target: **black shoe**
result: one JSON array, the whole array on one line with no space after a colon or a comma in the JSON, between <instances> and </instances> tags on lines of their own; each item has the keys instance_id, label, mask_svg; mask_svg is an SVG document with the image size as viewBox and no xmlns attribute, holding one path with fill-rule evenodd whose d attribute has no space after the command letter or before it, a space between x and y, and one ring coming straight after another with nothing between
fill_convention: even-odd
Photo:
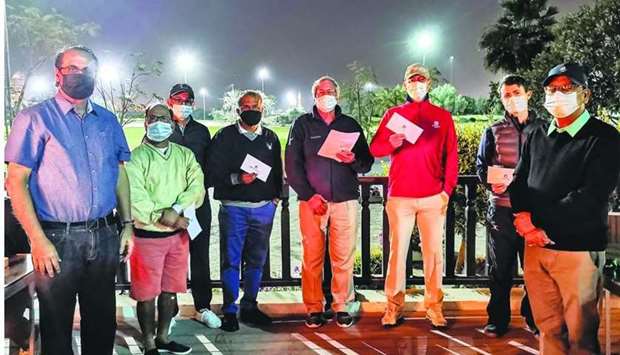
<instances>
[{"instance_id":1,"label":"black shoe","mask_svg":"<svg viewBox=\"0 0 620 355\"><path fill-rule=\"evenodd\" d=\"M335 314L333 310L331 309L329 309L322 313L322 318L327 321L331 320L333 319Z\"/></svg>"},{"instance_id":2,"label":"black shoe","mask_svg":"<svg viewBox=\"0 0 620 355\"><path fill-rule=\"evenodd\" d=\"M540 333L538 329L533 321L528 321L527 319L525 320L526 324L524 328L527 332L531 333L536 337L538 337Z\"/></svg>"},{"instance_id":3,"label":"black shoe","mask_svg":"<svg viewBox=\"0 0 620 355\"><path fill-rule=\"evenodd\" d=\"M174 354L188 354L192 351L192 347L188 346L171 341L168 343L164 344L160 342L156 339L155 341L158 353L159 352L168 352Z\"/></svg>"},{"instance_id":4,"label":"black shoe","mask_svg":"<svg viewBox=\"0 0 620 355\"><path fill-rule=\"evenodd\" d=\"M239 329L239 324L235 313L225 313L222 319L222 324L220 327L222 330L230 332L238 331Z\"/></svg>"},{"instance_id":5,"label":"black shoe","mask_svg":"<svg viewBox=\"0 0 620 355\"><path fill-rule=\"evenodd\" d=\"M159 355L159 352L157 348L149 350L145 350L144 355Z\"/></svg>"},{"instance_id":6,"label":"black shoe","mask_svg":"<svg viewBox=\"0 0 620 355\"><path fill-rule=\"evenodd\" d=\"M483 329L483 333L488 336L494 338L498 337L502 337L507 331L507 329L501 329L496 326L496 325L488 323Z\"/></svg>"},{"instance_id":7,"label":"black shoe","mask_svg":"<svg viewBox=\"0 0 620 355\"><path fill-rule=\"evenodd\" d=\"M240 314L240 318L242 322L262 326L269 325L272 323L272 319L267 315L257 308L247 310L241 310Z\"/></svg>"},{"instance_id":8,"label":"black shoe","mask_svg":"<svg viewBox=\"0 0 620 355\"><path fill-rule=\"evenodd\" d=\"M336 321L338 326L342 328L347 328L354 324L354 320L353 318L349 313L345 312L337 312L336 317Z\"/></svg>"},{"instance_id":9,"label":"black shoe","mask_svg":"<svg viewBox=\"0 0 620 355\"><path fill-rule=\"evenodd\" d=\"M318 313L311 313L306 319L305 323L306 327L311 328L318 328L324 325L325 325L326 322L321 312L316 312Z\"/></svg>"}]
</instances>

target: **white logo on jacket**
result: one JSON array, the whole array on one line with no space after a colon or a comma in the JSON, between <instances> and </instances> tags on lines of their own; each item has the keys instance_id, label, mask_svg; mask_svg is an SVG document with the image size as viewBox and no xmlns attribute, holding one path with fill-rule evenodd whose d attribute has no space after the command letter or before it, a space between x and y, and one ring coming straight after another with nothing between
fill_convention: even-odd
<instances>
[{"instance_id":1,"label":"white logo on jacket","mask_svg":"<svg viewBox=\"0 0 620 355\"><path fill-rule=\"evenodd\" d=\"M440 124L439 121L434 121L432 125L432 127L436 129L440 128Z\"/></svg>"},{"instance_id":2,"label":"white logo on jacket","mask_svg":"<svg viewBox=\"0 0 620 355\"><path fill-rule=\"evenodd\" d=\"M266 143L267 148L270 150L272 150L272 143Z\"/></svg>"}]
</instances>

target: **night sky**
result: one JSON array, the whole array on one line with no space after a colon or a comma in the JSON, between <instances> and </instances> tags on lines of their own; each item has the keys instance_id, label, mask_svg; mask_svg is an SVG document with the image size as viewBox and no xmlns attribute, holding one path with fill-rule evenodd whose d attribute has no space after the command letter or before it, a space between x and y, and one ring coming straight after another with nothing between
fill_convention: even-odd
<instances>
[{"instance_id":1,"label":"night sky","mask_svg":"<svg viewBox=\"0 0 620 355\"><path fill-rule=\"evenodd\" d=\"M101 30L97 37L85 40L84 44L95 49L101 61L123 62L129 53L140 51L165 63L163 76L147 83L147 90L165 96L172 83L183 80L183 73L174 66L174 54L184 51L193 52L201 63L189 72L188 81L195 89L206 87L209 91L208 105L213 106L231 83L237 88L260 88L260 83L256 76L257 67L266 66L272 77L265 82L265 91L280 98L289 90L302 91L304 107L310 104L309 92L312 81L322 74L330 74L340 81L351 79L346 65L355 60L373 67L380 85L391 86L402 81L402 74L407 64L422 61L421 53L414 53L407 45L407 39L420 29L434 28L439 39L434 50L426 58L426 65L435 66L449 79L449 56L455 56L455 83L460 93L473 96L488 95L488 81L497 77L483 68L482 54L477 47L484 27L493 24L501 13L498 0L444 0L422 1L336 0L309 1L293 0L228 1L220 0L187 0L181 1L159 0L57 0L38 2L42 8L55 8L78 23L90 21L100 24ZM592 1L580 0L551 0L550 4L560 7L560 16ZM50 63L41 73L51 76L52 70ZM13 67L18 67L20 58L12 58Z\"/></svg>"}]
</instances>

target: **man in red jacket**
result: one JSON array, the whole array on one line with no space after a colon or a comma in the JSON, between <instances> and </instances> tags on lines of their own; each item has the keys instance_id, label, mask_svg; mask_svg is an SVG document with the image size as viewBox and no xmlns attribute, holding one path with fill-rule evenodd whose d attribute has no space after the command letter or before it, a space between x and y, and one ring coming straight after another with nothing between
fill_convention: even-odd
<instances>
[{"instance_id":1,"label":"man in red jacket","mask_svg":"<svg viewBox=\"0 0 620 355\"><path fill-rule=\"evenodd\" d=\"M450 113L430 103L428 96L431 80L428 70L419 64L412 64L405 71L404 86L408 94L407 102L387 110L370 145L370 152L377 158L390 155L391 163L389 175L389 194L386 206L390 229L390 254L385 285L385 291L387 298L387 308L381 323L387 327L397 325L402 317L406 284L406 258L413 229L417 220L420 233L424 272L426 316L435 327L445 327L447 323L442 313L443 293L441 289L443 272L443 260L442 241L446 210L449 198L457 182L457 143L453 120Z\"/></svg>"}]
</instances>

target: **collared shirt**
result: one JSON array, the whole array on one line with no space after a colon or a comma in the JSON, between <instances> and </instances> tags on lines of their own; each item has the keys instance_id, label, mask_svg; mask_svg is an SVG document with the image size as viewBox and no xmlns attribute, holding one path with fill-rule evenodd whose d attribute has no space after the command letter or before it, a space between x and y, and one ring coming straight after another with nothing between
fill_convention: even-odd
<instances>
[{"instance_id":1,"label":"collared shirt","mask_svg":"<svg viewBox=\"0 0 620 355\"><path fill-rule=\"evenodd\" d=\"M270 202L270 200L255 202L240 201L222 200L221 203L226 206L231 206L249 208L259 208L265 205ZM257 128L254 132L247 130L241 125L240 120L237 123L237 128L241 134L247 138L252 141L262 134L262 126L260 123ZM241 184L238 173L233 173L230 177L233 185L237 185Z\"/></svg>"},{"instance_id":2,"label":"collared shirt","mask_svg":"<svg viewBox=\"0 0 620 355\"><path fill-rule=\"evenodd\" d=\"M570 136L574 138L575 136L587 122L591 118L589 113L586 109L578 118L569 125L563 128L557 127L557 123L555 119L550 122L547 132L548 136L555 131L559 133L567 132Z\"/></svg>"},{"instance_id":3,"label":"collared shirt","mask_svg":"<svg viewBox=\"0 0 620 355\"><path fill-rule=\"evenodd\" d=\"M15 117L5 149L5 162L16 163L31 169L28 187L38 219L42 221L76 222L107 216L116 206L116 189L120 162L130 160L130 152L123 131L114 114L102 107L89 101L86 113L81 118L76 112L74 106L59 93L55 97L29 108L23 110Z\"/></svg>"},{"instance_id":4,"label":"collared shirt","mask_svg":"<svg viewBox=\"0 0 620 355\"><path fill-rule=\"evenodd\" d=\"M237 127L240 133L250 140L253 141L257 136L262 134L262 126L260 123L258 126L256 130L257 131L252 132L243 128L240 122L237 122Z\"/></svg>"},{"instance_id":5,"label":"collared shirt","mask_svg":"<svg viewBox=\"0 0 620 355\"><path fill-rule=\"evenodd\" d=\"M144 230L160 232L174 230L157 222L163 209L175 206L182 211L192 205L196 207L202 205L205 194L204 175L191 150L180 145L170 142L167 150L163 153L159 149L148 143L143 143L134 149L132 153L132 160L127 165L127 172L130 180L132 214L135 220L136 227Z\"/></svg>"}]
</instances>

